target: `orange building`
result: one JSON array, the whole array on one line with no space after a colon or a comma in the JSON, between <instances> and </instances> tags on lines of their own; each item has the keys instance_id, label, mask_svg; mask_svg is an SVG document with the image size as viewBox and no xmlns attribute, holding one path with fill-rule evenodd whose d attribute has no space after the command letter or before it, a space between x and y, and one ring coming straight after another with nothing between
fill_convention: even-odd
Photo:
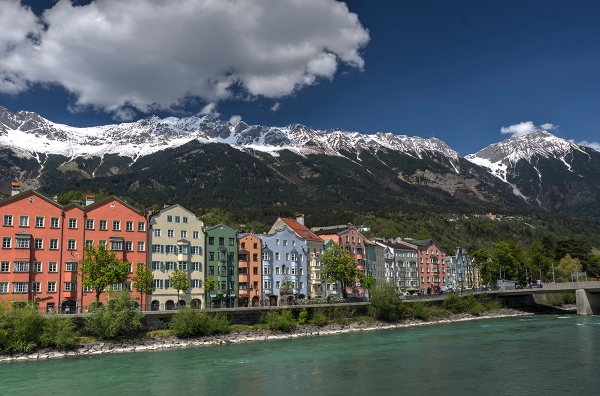
<instances>
[{"instance_id":1,"label":"orange building","mask_svg":"<svg viewBox=\"0 0 600 396\"><path fill-rule=\"evenodd\" d=\"M15 190L20 186L14 185L12 196L0 202L2 245L0 252L0 297L5 296L13 300L26 300L34 302L45 312L62 311L66 313L82 312L94 298L94 294L83 290L80 279L77 278L78 263L82 256L85 242L96 244L106 242L119 258L129 262L147 265L147 213L138 211L115 197L110 197L93 204L93 197L88 197L87 206L76 204L62 205L32 190L21 193ZM131 286L129 282L124 285L113 285L113 290Z\"/></svg>"},{"instance_id":2,"label":"orange building","mask_svg":"<svg viewBox=\"0 0 600 396\"><path fill-rule=\"evenodd\" d=\"M261 240L258 236L250 233L248 234L240 234L238 237L238 260L239 300L238 307L255 307L260 306L261 292L262 288L261 283L261 259L262 255Z\"/></svg>"}]
</instances>

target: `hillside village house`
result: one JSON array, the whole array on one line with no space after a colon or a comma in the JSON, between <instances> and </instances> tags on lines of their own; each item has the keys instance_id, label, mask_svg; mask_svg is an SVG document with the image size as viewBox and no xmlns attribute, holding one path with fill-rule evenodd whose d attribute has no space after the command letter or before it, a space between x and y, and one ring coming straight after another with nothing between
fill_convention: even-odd
<instances>
[{"instance_id":1,"label":"hillside village house","mask_svg":"<svg viewBox=\"0 0 600 396\"><path fill-rule=\"evenodd\" d=\"M273 233L261 235L263 246L263 281L264 301L271 305L289 305L295 299L303 299L308 297L307 285L307 276L308 272L307 261L308 250L306 240L298 237L294 231L285 226Z\"/></svg>"},{"instance_id":2,"label":"hillside village house","mask_svg":"<svg viewBox=\"0 0 600 396\"><path fill-rule=\"evenodd\" d=\"M0 201L0 214L2 218L2 247L0 251L0 294L8 295L13 300L27 300L36 303L44 312L82 313L95 297L93 290L82 288L81 280L77 278L78 262L82 259L84 244L105 245L120 259L130 263L130 278L138 265L147 265L148 223L149 211L139 211L114 196L95 202L93 196L88 196L85 205L73 203L63 206L33 190L20 192L18 183L13 183L13 196ZM111 284L109 290L132 290L130 279L123 284ZM135 292L132 296L141 305L140 296ZM108 294L103 292L101 299L105 302Z\"/></svg>"},{"instance_id":3,"label":"hillside village house","mask_svg":"<svg viewBox=\"0 0 600 396\"><path fill-rule=\"evenodd\" d=\"M307 256L308 273L307 280L308 297L313 298L326 298L326 287L321 278L321 270L323 269L321 257L324 251L324 244L323 240L304 224L304 214L300 213L294 218L278 218L269 232L271 234L277 230L282 229L286 226L295 232L296 236L304 240L308 251Z\"/></svg>"},{"instance_id":4,"label":"hillside village house","mask_svg":"<svg viewBox=\"0 0 600 396\"><path fill-rule=\"evenodd\" d=\"M179 306L191 305L196 308L205 307L205 298L203 286L204 272L205 235L203 228L204 224L193 213L179 205L169 205L150 217L150 268L154 277L155 290L151 297L150 310L172 310ZM177 290L170 285L169 277L176 268L185 272L190 280L190 289L180 292L180 301L177 300Z\"/></svg>"},{"instance_id":5,"label":"hillside village house","mask_svg":"<svg viewBox=\"0 0 600 396\"><path fill-rule=\"evenodd\" d=\"M261 305L262 287L261 269L262 245L261 239L255 234L248 233L238 235L238 270L239 292L239 307L257 307Z\"/></svg>"}]
</instances>

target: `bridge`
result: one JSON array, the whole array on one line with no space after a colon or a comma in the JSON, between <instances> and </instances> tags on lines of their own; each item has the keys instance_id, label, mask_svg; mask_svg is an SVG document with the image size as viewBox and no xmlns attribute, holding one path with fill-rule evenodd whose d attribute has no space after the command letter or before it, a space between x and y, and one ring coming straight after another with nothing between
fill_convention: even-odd
<instances>
[{"instance_id":1,"label":"bridge","mask_svg":"<svg viewBox=\"0 0 600 396\"><path fill-rule=\"evenodd\" d=\"M524 298L527 298L536 294L566 293L575 292L577 312L578 315L596 315L600 314L600 281L582 281L578 282L550 283L543 284L543 288L531 288L511 290L496 290L488 292L490 296L495 296L501 300L507 301L509 305L522 303Z\"/></svg>"}]
</instances>

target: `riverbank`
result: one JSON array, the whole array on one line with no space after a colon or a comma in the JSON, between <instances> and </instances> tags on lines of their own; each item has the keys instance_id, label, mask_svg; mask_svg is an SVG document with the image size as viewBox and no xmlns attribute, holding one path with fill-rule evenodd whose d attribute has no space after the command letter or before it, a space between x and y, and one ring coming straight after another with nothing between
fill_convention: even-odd
<instances>
[{"instance_id":1,"label":"riverbank","mask_svg":"<svg viewBox=\"0 0 600 396\"><path fill-rule=\"evenodd\" d=\"M495 312L489 312L476 316L469 314L459 314L441 318L436 318L428 320L408 319L395 323L390 323L378 321L365 323L356 322L346 325L327 325L322 327L312 326L300 326L288 333L270 330L253 330L210 336L181 339L174 337L161 337L119 341L103 342L91 342L78 345L69 350L42 349L29 353L0 354L0 362L23 361L29 361L60 358L70 358L75 359L80 357L107 354L136 352L171 349L253 342L291 339L331 335L365 331L396 329L447 323L498 318L503 318L534 315L536 313L510 309L503 309ZM556 312L569 313L567 309Z\"/></svg>"}]
</instances>

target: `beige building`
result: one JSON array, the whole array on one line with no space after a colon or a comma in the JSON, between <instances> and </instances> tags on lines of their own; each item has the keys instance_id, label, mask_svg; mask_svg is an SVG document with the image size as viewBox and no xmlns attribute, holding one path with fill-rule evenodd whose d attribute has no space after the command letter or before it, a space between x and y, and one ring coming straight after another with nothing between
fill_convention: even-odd
<instances>
[{"instance_id":1,"label":"beige building","mask_svg":"<svg viewBox=\"0 0 600 396\"><path fill-rule=\"evenodd\" d=\"M191 305L198 308L205 308L203 283L205 276L204 272L205 236L203 229L203 223L191 212L179 205L175 204L167 207L152 216L150 220L150 269L154 275L156 289L151 298L150 310L167 310L176 309L177 305ZM169 279L176 267L187 273L190 280L190 288L185 291L181 291L177 302L177 290L171 286Z\"/></svg>"}]
</instances>

